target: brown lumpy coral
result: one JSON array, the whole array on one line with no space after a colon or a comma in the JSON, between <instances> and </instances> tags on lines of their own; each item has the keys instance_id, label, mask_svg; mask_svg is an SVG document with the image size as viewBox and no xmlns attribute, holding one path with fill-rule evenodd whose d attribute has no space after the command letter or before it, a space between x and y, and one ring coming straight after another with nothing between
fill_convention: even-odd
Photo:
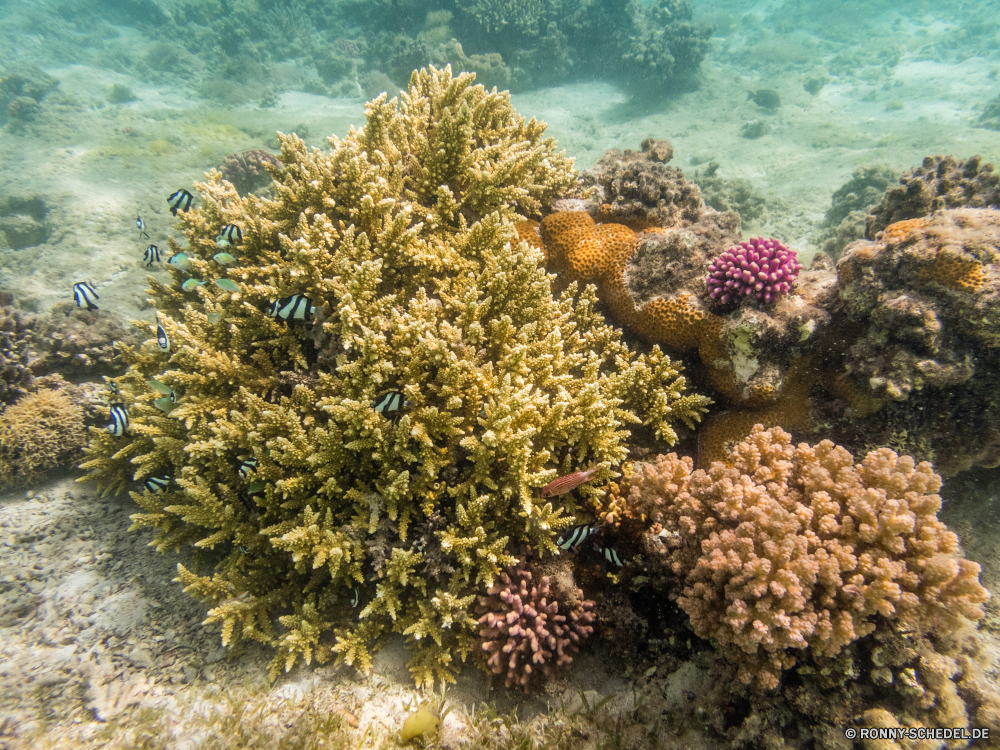
<instances>
[{"instance_id":1,"label":"brown lumpy coral","mask_svg":"<svg viewBox=\"0 0 1000 750\"><path fill-rule=\"evenodd\" d=\"M38 318L30 313L25 313L11 306L0 307L0 403L11 403L27 393L30 389L33 377L32 368L39 358L37 351L39 343Z\"/></svg>"},{"instance_id":2,"label":"brown lumpy coral","mask_svg":"<svg viewBox=\"0 0 1000 750\"><path fill-rule=\"evenodd\" d=\"M505 687L521 686L525 692L538 683L536 676L541 673L547 679L570 664L579 644L593 632L593 601L583 599L581 590L575 592L574 603L562 602L562 612L547 575L536 581L527 563L527 558L522 557L516 565L507 568L487 594L478 596L477 612L479 616L481 649L488 654L487 665L494 674L506 674Z\"/></svg>"},{"instance_id":3,"label":"brown lumpy coral","mask_svg":"<svg viewBox=\"0 0 1000 750\"><path fill-rule=\"evenodd\" d=\"M995 266L1000 254L1000 210L966 208L938 212L929 218L890 225L880 242L860 241L849 246L838 263L841 297L851 318L867 326L865 332L847 353L848 369L868 382L873 393L883 398L904 400L914 391L929 387L950 387L969 381L975 371L974 362L1000 343L1000 275Z\"/></svg>"},{"instance_id":4,"label":"brown lumpy coral","mask_svg":"<svg viewBox=\"0 0 1000 750\"><path fill-rule=\"evenodd\" d=\"M704 208L699 186L686 179L681 169L665 165L674 153L669 141L648 138L643 141L641 151L611 149L602 156L593 167L581 174L579 193L591 195L597 206L597 215L601 222L625 224L636 231L651 227L667 227L697 221Z\"/></svg>"},{"instance_id":5,"label":"brown lumpy coral","mask_svg":"<svg viewBox=\"0 0 1000 750\"><path fill-rule=\"evenodd\" d=\"M268 169L280 170L281 164L276 156L263 149L248 149L239 154L230 154L226 156L219 168L223 178L231 183L241 195L257 191L270 185L272 176Z\"/></svg>"},{"instance_id":6,"label":"brown lumpy coral","mask_svg":"<svg viewBox=\"0 0 1000 750\"><path fill-rule=\"evenodd\" d=\"M875 630L877 615L911 627L951 629L963 619L978 619L989 594L978 582L979 566L958 556L958 538L938 520L940 479L927 462L919 464L886 448L871 452L857 465L849 452L829 441L793 446L788 432L756 425L748 438L734 449L732 466L715 462L708 471L693 471L674 456L634 467L629 504L655 504L672 571L683 583L683 595L677 599L698 636L717 641L735 663L742 682L775 688L783 671L796 663L796 653L808 648L812 656L834 658L845 646Z\"/></svg>"},{"instance_id":7,"label":"brown lumpy coral","mask_svg":"<svg viewBox=\"0 0 1000 750\"><path fill-rule=\"evenodd\" d=\"M995 173L993 164L983 164L980 155L962 161L952 155L925 157L923 164L902 174L899 186L888 188L880 203L870 210L866 222L865 238L873 240L890 225L904 220L921 218L933 212L948 208L998 206L1000 202L1000 174Z\"/></svg>"}]
</instances>

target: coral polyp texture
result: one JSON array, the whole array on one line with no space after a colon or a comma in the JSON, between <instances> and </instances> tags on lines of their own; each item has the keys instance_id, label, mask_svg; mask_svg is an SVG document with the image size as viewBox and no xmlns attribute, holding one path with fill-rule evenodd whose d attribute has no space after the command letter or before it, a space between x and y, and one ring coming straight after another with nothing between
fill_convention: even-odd
<instances>
[{"instance_id":1,"label":"coral polyp texture","mask_svg":"<svg viewBox=\"0 0 1000 750\"><path fill-rule=\"evenodd\" d=\"M551 588L548 575L536 580L523 557L515 566L508 567L487 594L478 596L477 612L482 614L479 619L481 648L488 656L487 665L494 674L506 674L505 684L508 688L518 684L526 692L542 678L549 678L571 663L580 643L593 633L594 614L592 610L596 602L582 599L582 591L577 590L575 607L559 602Z\"/></svg>"},{"instance_id":2,"label":"coral polyp texture","mask_svg":"<svg viewBox=\"0 0 1000 750\"><path fill-rule=\"evenodd\" d=\"M738 302L742 297L750 295L767 304L788 293L802 269L795 252L774 238L757 237L745 240L715 258L709 267L709 274L706 280L710 297L722 305Z\"/></svg>"},{"instance_id":3,"label":"coral polyp texture","mask_svg":"<svg viewBox=\"0 0 1000 750\"><path fill-rule=\"evenodd\" d=\"M734 448L731 465L716 462L707 470L690 471L691 463L671 454L652 463L637 464L630 480L629 505L646 508L662 526L670 568L684 586L678 601L698 636L716 641L737 666L741 682L776 688L783 671L794 665L804 651L812 657L833 658L852 642L875 631L881 617L922 632L951 631L964 619L978 620L990 595L979 583L979 565L958 555L958 539L938 518L941 481L930 465L881 447L856 464L850 452L826 439L817 445L793 444L787 431L755 425L748 438Z\"/></svg>"},{"instance_id":4,"label":"coral polyp texture","mask_svg":"<svg viewBox=\"0 0 1000 750\"><path fill-rule=\"evenodd\" d=\"M470 75L432 69L413 72L408 91L390 102L384 94L367 104L365 127L330 141L330 151L310 150L295 136L281 136L283 169L272 187L275 199L241 195L215 171L199 186L199 207L181 215L190 274L171 267L172 285L150 279L150 292L172 348L164 353L152 338L125 353L131 368L114 382L132 423L125 435L94 431L85 468L107 492L128 489L142 510L134 516L135 527L155 527L154 547L163 551L191 544L227 552L212 576L179 569L185 589L211 603L208 620L221 624L224 644L248 638L276 647L272 677L296 662L339 658L364 670L388 632L403 633L414 656L408 665L419 685L450 679L477 641L474 602L516 558L507 551L528 544L540 557L554 554L559 532L574 523L579 503L595 495L625 456L626 425L644 423L668 441L676 440L675 425L696 423L709 399L688 393L678 367L658 351L634 355L595 309L594 292L571 287L554 299L538 251L519 241L515 223L538 216L575 179L571 164L543 134L544 125L516 114L506 93L486 92ZM557 476L598 465L594 481L552 501L541 501L540 489ZM238 261L227 267L213 261L219 234L228 223L242 226L242 241L230 250ZM169 479L165 490L153 492L136 485L153 476ZM188 291L180 285L189 278L206 283Z\"/></svg>"}]
</instances>

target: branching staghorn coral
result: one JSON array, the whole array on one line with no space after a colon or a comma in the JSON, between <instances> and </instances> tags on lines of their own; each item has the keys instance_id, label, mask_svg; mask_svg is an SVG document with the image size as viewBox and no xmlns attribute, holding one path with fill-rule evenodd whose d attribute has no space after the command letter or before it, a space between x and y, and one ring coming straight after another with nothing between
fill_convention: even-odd
<instances>
[{"instance_id":1,"label":"branching staghorn coral","mask_svg":"<svg viewBox=\"0 0 1000 750\"><path fill-rule=\"evenodd\" d=\"M808 648L815 657L835 657L846 645L876 630L876 614L917 630L953 629L962 618L979 619L989 594L978 582L980 565L957 556L959 539L938 520L940 479L927 461L919 464L884 447L870 453L857 466L851 453L827 440L815 445L791 445L791 436L779 428L767 430L757 424L748 438L734 449L731 466L716 461L708 471L691 471L691 463L672 454L658 458L655 464L637 464L630 480L629 504L648 508L663 527L672 569L685 585L678 601L699 637L716 640L739 665L740 680L772 688L778 685L782 670L796 664L796 652Z\"/></svg>"},{"instance_id":2,"label":"branching staghorn coral","mask_svg":"<svg viewBox=\"0 0 1000 750\"><path fill-rule=\"evenodd\" d=\"M163 353L153 340L126 352L131 369L115 383L132 421L126 437L95 431L84 468L109 492L152 477L170 477L165 491L131 491L141 509L133 525L156 527L155 546L162 551L187 544L234 547L210 578L179 569L186 590L213 603L208 620L222 623L224 644L248 637L277 647L271 678L297 661L337 657L365 671L372 650L390 630L405 634L414 656L409 666L418 684L450 679L476 640L473 601L515 559L505 551L523 545L553 555L557 533L574 522L579 501L571 494L543 503L538 490L558 475L595 464L605 480L625 457L623 425L643 421L668 438L677 419L692 427L709 401L686 393L679 368L658 352L636 357L597 312L592 288L553 299L539 252L518 241L514 223L538 213L574 180L571 165L542 134L544 126L516 115L506 94L487 93L469 75L433 70L415 72L400 102L381 96L368 104L366 127L331 142L331 152L308 151L300 139L282 136L282 170L273 185L275 200L240 195L214 171L200 186L201 206L181 215L192 279L207 283L186 291L179 286L189 275L173 267L174 285L149 284L172 349ZM235 264L225 267L212 260L222 228L232 222L243 228ZM285 321L267 314L276 300L299 294L316 310L306 319ZM372 405L385 392L402 393L401 409L389 419ZM163 408L162 387L175 390L176 403ZM578 490L585 497L601 493L592 485Z\"/></svg>"}]
</instances>

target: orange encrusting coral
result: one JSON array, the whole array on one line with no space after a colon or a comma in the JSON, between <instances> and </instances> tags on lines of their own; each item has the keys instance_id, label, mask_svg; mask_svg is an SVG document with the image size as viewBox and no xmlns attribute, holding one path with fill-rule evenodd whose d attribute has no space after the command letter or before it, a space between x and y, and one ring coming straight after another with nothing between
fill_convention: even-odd
<instances>
[{"instance_id":1,"label":"orange encrusting coral","mask_svg":"<svg viewBox=\"0 0 1000 750\"><path fill-rule=\"evenodd\" d=\"M919 283L924 284L936 282L956 291L960 291L972 294L978 293L986 282L986 273L981 263L971 259L962 257L944 247L939 250L935 260L923 269L918 276Z\"/></svg>"},{"instance_id":2,"label":"orange encrusting coral","mask_svg":"<svg viewBox=\"0 0 1000 750\"><path fill-rule=\"evenodd\" d=\"M881 237L881 241L888 245L891 244L898 244L908 239L913 236L927 224L926 218L916 218L897 222L886 227Z\"/></svg>"},{"instance_id":3,"label":"orange encrusting coral","mask_svg":"<svg viewBox=\"0 0 1000 750\"><path fill-rule=\"evenodd\" d=\"M721 329L721 319L702 308L696 298L687 292L670 299L655 298L637 309L625 286L624 273L629 259L638 249L639 241L631 229L620 224L597 224L586 212L557 212L546 217L541 221L540 234L552 266L560 270L564 268L576 280L597 283L601 299L605 301L620 324L627 326L647 340L682 352L705 342L710 347ZM712 362L710 350L703 359L708 363Z\"/></svg>"}]
</instances>

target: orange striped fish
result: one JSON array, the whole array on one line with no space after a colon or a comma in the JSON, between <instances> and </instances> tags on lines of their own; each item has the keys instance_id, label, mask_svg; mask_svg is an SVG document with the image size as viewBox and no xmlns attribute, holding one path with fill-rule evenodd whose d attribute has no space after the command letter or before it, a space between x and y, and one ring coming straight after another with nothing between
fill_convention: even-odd
<instances>
[{"instance_id":1,"label":"orange striped fish","mask_svg":"<svg viewBox=\"0 0 1000 750\"><path fill-rule=\"evenodd\" d=\"M563 494L572 490L591 479L593 474L602 467L596 466L584 471L578 471L555 479L543 487L541 493L541 498L546 498Z\"/></svg>"}]
</instances>

